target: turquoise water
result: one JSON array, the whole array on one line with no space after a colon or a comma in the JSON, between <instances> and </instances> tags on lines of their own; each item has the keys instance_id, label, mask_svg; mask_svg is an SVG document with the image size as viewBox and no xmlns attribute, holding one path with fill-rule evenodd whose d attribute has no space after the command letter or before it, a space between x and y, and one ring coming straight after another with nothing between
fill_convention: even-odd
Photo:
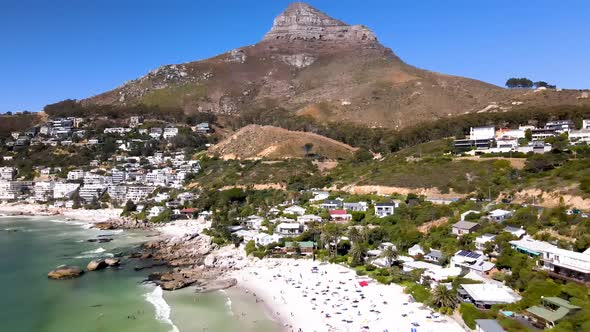
<instances>
[{"instance_id":1,"label":"turquoise water","mask_svg":"<svg viewBox=\"0 0 590 332\"><path fill-rule=\"evenodd\" d=\"M85 273L81 278L70 280L50 280L46 277L48 271L62 264L84 267L92 259L124 252L146 240L146 234L137 232L103 231L86 229L83 223L67 222L54 217L33 218L0 218L0 283L4 288L0 301L0 330L15 332L52 332L151 331L155 332L186 331L279 331L278 325L267 318L262 307L251 304L251 299L235 290L205 294L197 294L190 288L175 292L163 292L154 286L141 283L150 271L133 271L137 261L124 261L120 269L109 269ZM105 234L115 239L108 243L93 243L86 241Z\"/></svg>"}]
</instances>

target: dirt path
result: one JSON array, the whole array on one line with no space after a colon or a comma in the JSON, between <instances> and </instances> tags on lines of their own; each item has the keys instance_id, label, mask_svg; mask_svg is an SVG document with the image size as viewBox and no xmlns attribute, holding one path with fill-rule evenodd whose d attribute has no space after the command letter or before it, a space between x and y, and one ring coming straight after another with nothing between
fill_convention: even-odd
<instances>
[{"instance_id":1,"label":"dirt path","mask_svg":"<svg viewBox=\"0 0 590 332\"><path fill-rule=\"evenodd\" d=\"M524 158L513 158L497 157L481 158L477 156L472 156L474 157L460 157L453 159L456 160L468 160L482 162L490 160L504 160L509 161L510 164L512 168L520 170L524 168L526 159Z\"/></svg>"}]
</instances>

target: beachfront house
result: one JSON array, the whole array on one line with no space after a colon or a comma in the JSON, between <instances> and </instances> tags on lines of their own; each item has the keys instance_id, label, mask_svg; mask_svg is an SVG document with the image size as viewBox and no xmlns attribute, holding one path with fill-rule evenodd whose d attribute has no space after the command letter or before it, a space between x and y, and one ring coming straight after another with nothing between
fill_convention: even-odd
<instances>
[{"instance_id":1,"label":"beachfront house","mask_svg":"<svg viewBox=\"0 0 590 332\"><path fill-rule=\"evenodd\" d=\"M380 203L376 203L375 206L375 215L379 217L379 218L383 218L394 214L395 208L399 207L399 202L395 201L391 201L391 202Z\"/></svg>"},{"instance_id":2,"label":"beachfront house","mask_svg":"<svg viewBox=\"0 0 590 332\"><path fill-rule=\"evenodd\" d=\"M408 252L409 256L416 257L414 256L422 255L422 257L425 253L423 249L419 244L415 244L415 245L408 249Z\"/></svg>"},{"instance_id":3,"label":"beachfront house","mask_svg":"<svg viewBox=\"0 0 590 332\"><path fill-rule=\"evenodd\" d=\"M491 283L485 283L481 284L463 284L459 286L458 293L459 297L465 302L473 303L477 307L483 309L490 309L492 305L499 304L510 304L518 301L522 298L508 287L501 284Z\"/></svg>"},{"instance_id":4,"label":"beachfront house","mask_svg":"<svg viewBox=\"0 0 590 332\"><path fill-rule=\"evenodd\" d=\"M278 243L282 237L283 236L281 236L277 234L272 234L272 235L264 233L258 233L260 234L254 236L254 238L255 244L263 246L267 246L270 244L274 243Z\"/></svg>"},{"instance_id":5,"label":"beachfront house","mask_svg":"<svg viewBox=\"0 0 590 332\"><path fill-rule=\"evenodd\" d=\"M472 272L479 275L489 275L494 268L495 264L491 262L487 261L485 256L481 254L469 251L463 250L459 250L451 258L450 267L459 267L463 269L464 273Z\"/></svg>"},{"instance_id":6,"label":"beachfront house","mask_svg":"<svg viewBox=\"0 0 590 332\"><path fill-rule=\"evenodd\" d=\"M299 254L304 255L310 255L312 254L316 244L312 241L301 241L299 242L285 242L285 246L284 249L285 253L292 254L299 252Z\"/></svg>"},{"instance_id":7,"label":"beachfront house","mask_svg":"<svg viewBox=\"0 0 590 332\"><path fill-rule=\"evenodd\" d=\"M476 237L474 241L476 249L480 251L481 251L485 250L486 244L494 241L496 237L496 235L486 233L480 236Z\"/></svg>"},{"instance_id":8,"label":"beachfront house","mask_svg":"<svg viewBox=\"0 0 590 332\"><path fill-rule=\"evenodd\" d=\"M505 210L501 209L495 209L489 213L489 217L491 221L497 222L501 222L507 219L512 217L512 212L510 211Z\"/></svg>"},{"instance_id":9,"label":"beachfront house","mask_svg":"<svg viewBox=\"0 0 590 332\"><path fill-rule=\"evenodd\" d=\"M538 264L544 270L549 271L549 275L556 278L581 282L590 283L590 250L587 250L583 253L562 249L550 243L536 240L525 236L522 240L509 241L511 245L515 250L533 257L539 257Z\"/></svg>"},{"instance_id":10,"label":"beachfront house","mask_svg":"<svg viewBox=\"0 0 590 332\"><path fill-rule=\"evenodd\" d=\"M560 321L564 318L577 312L581 309L580 307L572 304L568 301L557 297L542 297L540 305L531 307L526 310L526 314L535 326L542 329L547 328L553 328Z\"/></svg>"},{"instance_id":11,"label":"beachfront house","mask_svg":"<svg viewBox=\"0 0 590 332\"><path fill-rule=\"evenodd\" d=\"M477 223L465 221L460 221L452 225L452 234L460 236L468 234L478 229L479 228L479 224Z\"/></svg>"},{"instance_id":12,"label":"beachfront house","mask_svg":"<svg viewBox=\"0 0 590 332\"><path fill-rule=\"evenodd\" d=\"M403 262L403 271L405 272L409 272L415 270L434 270L443 268L441 266L426 262L420 261L406 261L408 262Z\"/></svg>"},{"instance_id":13,"label":"beachfront house","mask_svg":"<svg viewBox=\"0 0 590 332\"><path fill-rule=\"evenodd\" d=\"M475 332L505 332L504 328L499 324L497 320L491 319L478 319L476 320L475 321L476 327Z\"/></svg>"},{"instance_id":14,"label":"beachfront house","mask_svg":"<svg viewBox=\"0 0 590 332\"><path fill-rule=\"evenodd\" d=\"M432 288L436 287L439 283L446 282L451 278L455 278L461 275L462 271L462 268L452 267L444 268L440 267L442 268L434 269L435 268L428 269L422 274L421 281L424 281L424 279L430 279Z\"/></svg>"},{"instance_id":15,"label":"beachfront house","mask_svg":"<svg viewBox=\"0 0 590 332\"><path fill-rule=\"evenodd\" d=\"M300 216L304 215L306 211L306 209L302 207L295 205L294 205L287 208L282 213L289 214Z\"/></svg>"},{"instance_id":16,"label":"beachfront house","mask_svg":"<svg viewBox=\"0 0 590 332\"><path fill-rule=\"evenodd\" d=\"M345 210L330 210L329 212L331 220L338 223L344 223L348 222L352 220L352 215L346 212L348 211Z\"/></svg>"},{"instance_id":17,"label":"beachfront house","mask_svg":"<svg viewBox=\"0 0 590 332\"><path fill-rule=\"evenodd\" d=\"M284 222L277 225L275 231L276 234L286 237L292 237L297 236L301 234L303 230L303 226L301 224L297 223L290 223Z\"/></svg>"}]
</instances>

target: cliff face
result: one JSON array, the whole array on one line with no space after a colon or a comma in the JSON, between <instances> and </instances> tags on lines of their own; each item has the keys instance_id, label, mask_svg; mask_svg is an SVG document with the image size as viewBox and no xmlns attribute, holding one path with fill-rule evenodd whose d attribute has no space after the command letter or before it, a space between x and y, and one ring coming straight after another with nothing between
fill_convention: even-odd
<instances>
[{"instance_id":1,"label":"cliff face","mask_svg":"<svg viewBox=\"0 0 590 332\"><path fill-rule=\"evenodd\" d=\"M119 88L82 101L86 103L124 105L143 104L182 108L186 112L203 111L235 115L250 109L278 105L299 115L313 117L321 121L352 122L372 127L402 128L421 122L468 112L477 112L482 110L503 111L511 107L522 92L510 91L479 81L436 73L412 67L401 60L389 49L380 44L372 31L362 25L350 25L333 18L306 4L294 3L276 17L270 31L255 45L236 49L209 59L181 64L163 66L138 79L126 83Z\"/></svg>"},{"instance_id":2,"label":"cliff face","mask_svg":"<svg viewBox=\"0 0 590 332\"><path fill-rule=\"evenodd\" d=\"M285 11L275 18L273 25L270 31L264 36L263 41L286 41L288 42L296 40L313 41L334 41L348 43L357 43L368 44L375 43L377 39L372 31L365 27L360 25L351 26L341 21L332 18L312 7L306 4L298 2L290 5Z\"/></svg>"}]
</instances>

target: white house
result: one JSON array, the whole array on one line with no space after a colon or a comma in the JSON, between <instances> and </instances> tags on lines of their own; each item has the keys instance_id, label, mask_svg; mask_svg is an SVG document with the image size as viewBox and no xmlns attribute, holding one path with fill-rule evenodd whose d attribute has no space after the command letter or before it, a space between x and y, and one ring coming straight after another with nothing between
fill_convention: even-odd
<instances>
[{"instance_id":1,"label":"white house","mask_svg":"<svg viewBox=\"0 0 590 332\"><path fill-rule=\"evenodd\" d=\"M501 222L513 216L511 211L509 211L501 209L497 209L490 212L489 215L491 221L500 222Z\"/></svg>"},{"instance_id":2,"label":"white house","mask_svg":"<svg viewBox=\"0 0 590 332\"><path fill-rule=\"evenodd\" d=\"M326 191L312 191L312 194L315 196L309 200L313 202L316 201L322 201L326 199L330 196L330 193Z\"/></svg>"},{"instance_id":3,"label":"white house","mask_svg":"<svg viewBox=\"0 0 590 332\"><path fill-rule=\"evenodd\" d=\"M430 270L434 270L443 268L439 265L436 265L431 263L420 261L410 261L408 262L404 262L403 265L403 271L408 272L419 269Z\"/></svg>"},{"instance_id":4,"label":"white house","mask_svg":"<svg viewBox=\"0 0 590 332\"><path fill-rule=\"evenodd\" d=\"M257 235L254 238L255 243L258 245L266 246L272 243L278 243L282 237L281 235L275 234L270 235L265 233L261 233Z\"/></svg>"},{"instance_id":5,"label":"white house","mask_svg":"<svg viewBox=\"0 0 590 332\"><path fill-rule=\"evenodd\" d=\"M302 227L303 226L298 223L281 223L276 226L275 233L282 236L288 236L290 237L300 235L302 231Z\"/></svg>"},{"instance_id":6,"label":"white house","mask_svg":"<svg viewBox=\"0 0 590 332\"><path fill-rule=\"evenodd\" d=\"M376 203L375 206L375 215L381 218L393 215L395 210L395 208L399 207L399 202L393 201L392 202L384 203Z\"/></svg>"},{"instance_id":7,"label":"white house","mask_svg":"<svg viewBox=\"0 0 590 332\"><path fill-rule=\"evenodd\" d=\"M454 277L458 276L462 273L462 269L457 267L448 267L450 268L427 269L422 276L422 278L426 277L430 278L434 283L430 286L436 286L436 284L440 283Z\"/></svg>"},{"instance_id":8,"label":"white house","mask_svg":"<svg viewBox=\"0 0 590 332\"><path fill-rule=\"evenodd\" d=\"M302 224L306 224L312 222L320 223L322 222L322 218L320 216L314 215L305 215L301 216L298 216L297 218L297 222Z\"/></svg>"},{"instance_id":9,"label":"white house","mask_svg":"<svg viewBox=\"0 0 590 332\"><path fill-rule=\"evenodd\" d=\"M165 211L165 208L161 206L155 206L151 208L148 216L149 218L153 218L157 217Z\"/></svg>"},{"instance_id":10,"label":"white house","mask_svg":"<svg viewBox=\"0 0 590 332\"><path fill-rule=\"evenodd\" d=\"M498 304L510 304L521 300L521 296L515 293L513 290L506 286L499 284L461 284L458 292L459 296L465 300L471 302L478 307L488 309L493 305Z\"/></svg>"},{"instance_id":11,"label":"white house","mask_svg":"<svg viewBox=\"0 0 590 332\"><path fill-rule=\"evenodd\" d=\"M520 239L521 238L525 235L526 235L526 231L522 228L514 227L510 226L506 226L503 230L505 232L507 232Z\"/></svg>"},{"instance_id":12,"label":"white house","mask_svg":"<svg viewBox=\"0 0 590 332\"><path fill-rule=\"evenodd\" d=\"M169 128L164 128L163 134L163 138L166 139L168 139L177 136L179 131L178 128L172 127L167 127Z\"/></svg>"},{"instance_id":13,"label":"white house","mask_svg":"<svg viewBox=\"0 0 590 332\"><path fill-rule=\"evenodd\" d=\"M482 251L484 250L487 243L495 241L496 235L490 234L483 234L483 235L476 237L475 242L474 240L476 249Z\"/></svg>"},{"instance_id":14,"label":"white house","mask_svg":"<svg viewBox=\"0 0 590 332\"><path fill-rule=\"evenodd\" d=\"M246 226L251 229L258 230L262 227L262 223L264 222L264 218L254 215L250 215L252 216L247 217L245 221Z\"/></svg>"},{"instance_id":15,"label":"white house","mask_svg":"<svg viewBox=\"0 0 590 332\"><path fill-rule=\"evenodd\" d=\"M287 214L291 214L301 216L305 215L306 209L297 205L293 205L285 209L283 212Z\"/></svg>"},{"instance_id":16,"label":"white house","mask_svg":"<svg viewBox=\"0 0 590 332\"><path fill-rule=\"evenodd\" d=\"M67 180L73 181L77 180L80 180L84 178L84 171L82 170L71 170L73 171L69 171L67 175Z\"/></svg>"},{"instance_id":17,"label":"white house","mask_svg":"<svg viewBox=\"0 0 590 332\"><path fill-rule=\"evenodd\" d=\"M408 249L408 253L411 257L412 256L424 255L425 253L423 249L419 244L415 244L415 245Z\"/></svg>"},{"instance_id":18,"label":"white house","mask_svg":"<svg viewBox=\"0 0 590 332\"><path fill-rule=\"evenodd\" d=\"M485 126L481 127L471 127L470 130L470 137L468 137L472 140L483 140L494 139L496 135L495 132L495 127L493 126Z\"/></svg>"},{"instance_id":19,"label":"white house","mask_svg":"<svg viewBox=\"0 0 590 332\"><path fill-rule=\"evenodd\" d=\"M344 209L350 211L361 212L365 212L368 210L368 206L367 202L354 202L350 203L344 203L343 206Z\"/></svg>"},{"instance_id":20,"label":"white house","mask_svg":"<svg viewBox=\"0 0 590 332\"><path fill-rule=\"evenodd\" d=\"M473 272L480 275L488 275L495 266L495 264L486 260L486 258L484 255L469 251L464 250L460 250L455 253L455 255L451 258L450 267L458 267L462 268L464 272Z\"/></svg>"}]
</instances>

